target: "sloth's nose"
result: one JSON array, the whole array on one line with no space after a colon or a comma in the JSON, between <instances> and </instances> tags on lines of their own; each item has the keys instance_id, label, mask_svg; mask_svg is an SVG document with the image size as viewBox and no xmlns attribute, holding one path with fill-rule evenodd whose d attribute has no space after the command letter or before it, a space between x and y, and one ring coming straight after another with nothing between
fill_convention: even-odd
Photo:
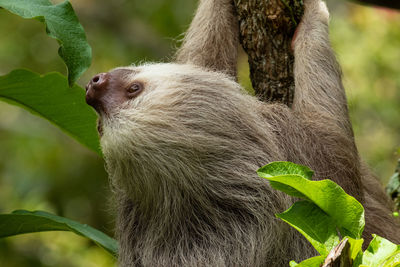
<instances>
[{"instance_id":1,"label":"sloth's nose","mask_svg":"<svg viewBox=\"0 0 400 267\"><path fill-rule=\"evenodd\" d=\"M109 83L110 76L109 73L102 73L95 75L89 82L86 86L86 100L87 104L88 104L97 110L98 112L104 109L103 104L104 106L104 97L107 92L107 88Z\"/></svg>"},{"instance_id":2,"label":"sloth's nose","mask_svg":"<svg viewBox=\"0 0 400 267\"><path fill-rule=\"evenodd\" d=\"M91 88L92 88L97 91L98 90L105 90L106 86L107 86L108 76L109 76L108 73L101 73L96 75L91 79L86 87L86 91L87 91Z\"/></svg>"}]
</instances>

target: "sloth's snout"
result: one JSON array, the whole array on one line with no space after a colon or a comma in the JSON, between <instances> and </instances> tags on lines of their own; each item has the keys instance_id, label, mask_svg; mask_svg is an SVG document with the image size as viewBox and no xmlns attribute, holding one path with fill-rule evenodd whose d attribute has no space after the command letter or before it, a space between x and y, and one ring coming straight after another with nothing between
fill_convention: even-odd
<instances>
[{"instance_id":1,"label":"sloth's snout","mask_svg":"<svg viewBox=\"0 0 400 267\"><path fill-rule=\"evenodd\" d=\"M86 100L87 104L91 106L99 112L99 111L103 109L103 105L102 100L104 97L107 91L107 89L109 82L110 77L109 73L102 73L95 75L89 82L86 86Z\"/></svg>"},{"instance_id":2,"label":"sloth's snout","mask_svg":"<svg viewBox=\"0 0 400 267\"><path fill-rule=\"evenodd\" d=\"M91 79L86 87L86 91L90 90L89 89L89 88L93 88L95 90L105 90L106 88L108 78L108 74L106 73L101 73L96 75Z\"/></svg>"}]
</instances>

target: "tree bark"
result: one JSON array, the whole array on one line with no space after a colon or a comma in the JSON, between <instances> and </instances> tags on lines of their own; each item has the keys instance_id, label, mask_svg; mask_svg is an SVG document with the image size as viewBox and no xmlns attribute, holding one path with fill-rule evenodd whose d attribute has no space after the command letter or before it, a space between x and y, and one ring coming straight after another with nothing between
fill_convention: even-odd
<instances>
[{"instance_id":1,"label":"tree bark","mask_svg":"<svg viewBox=\"0 0 400 267\"><path fill-rule=\"evenodd\" d=\"M294 92L294 82L293 67L294 59L291 47L291 41L297 25L301 19L303 12L303 5L301 0L234 0L238 16L240 28L240 41L244 49L248 55L250 70L250 77L257 97L263 101L277 101L288 105L292 104Z\"/></svg>"}]
</instances>

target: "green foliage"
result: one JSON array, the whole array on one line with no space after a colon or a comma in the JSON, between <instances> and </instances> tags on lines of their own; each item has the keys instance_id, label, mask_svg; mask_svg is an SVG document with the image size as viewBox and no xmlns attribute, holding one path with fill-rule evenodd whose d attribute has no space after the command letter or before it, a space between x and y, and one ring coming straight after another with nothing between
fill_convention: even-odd
<instances>
[{"instance_id":1,"label":"green foliage","mask_svg":"<svg viewBox=\"0 0 400 267\"><path fill-rule=\"evenodd\" d=\"M400 245L396 245L381 237L374 235L373 234L374 238L370 243L362 258L362 265L370 266L391 267L400 265Z\"/></svg>"},{"instance_id":2,"label":"green foliage","mask_svg":"<svg viewBox=\"0 0 400 267\"><path fill-rule=\"evenodd\" d=\"M292 261L288 264L290 264L290 267L315 267L313 266L317 267L317 266L319 267L324 260L325 260L325 256L317 256L305 260L300 263L296 263L295 261Z\"/></svg>"},{"instance_id":3,"label":"green foliage","mask_svg":"<svg viewBox=\"0 0 400 267\"><path fill-rule=\"evenodd\" d=\"M276 216L284 221L293 227L305 236L307 239L321 255L327 255L339 242L339 238L336 229L336 223L321 209L313 203L309 201L299 201L286 211Z\"/></svg>"},{"instance_id":4,"label":"green foliage","mask_svg":"<svg viewBox=\"0 0 400 267\"><path fill-rule=\"evenodd\" d=\"M274 176L287 175L287 174L294 175L298 175L305 178L309 180L311 180L312 177L314 173L311 169L306 166L299 165L289 162L274 162L260 168L257 172L260 176L267 179Z\"/></svg>"},{"instance_id":5,"label":"green foliage","mask_svg":"<svg viewBox=\"0 0 400 267\"><path fill-rule=\"evenodd\" d=\"M365 225L364 218L364 210L361 204L354 198L346 194L342 188L330 180L310 181L310 173L308 170L305 176L300 174L304 172L305 167L297 165L293 163L283 162L273 162L261 168L257 171L260 177L267 178L270 182L272 187L276 189L284 192L292 196L305 199L312 202L317 208L321 209L321 215L329 216L340 230L342 234L355 238L360 238ZM281 164L286 165L291 165L290 169L286 166L284 168L288 170L287 174L280 173L275 176L275 169L282 170ZM298 170L292 171L297 166Z\"/></svg>"},{"instance_id":6,"label":"green foliage","mask_svg":"<svg viewBox=\"0 0 400 267\"><path fill-rule=\"evenodd\" d=\"M21 17L30 19L34 18L46 24L46 31L49 36L57 40L60 44L59 55L64 61L68 69L68 80L71 87L76 81L87 69L90 65L91 61L91 49L88 43L87 44L85 33L76 16L70 3L67 1L57 5L53 5L49 0L0 0L0 6Z\"/></svg>"},{"instance_id":7,"label":"green foliage","mask_svg":"<svg viewBox=\"0 0 400 267\"><path fill-rule=\"evenodd\" d=\"M347 238L349 245L350 243L350 248L348 252L348 255L351 260L352 262L353 260L353 265L357 266L357 264L360 264L362 257L362 245L364 241L363 239L355 239L348 237Z\"/></svg>"},{"instance_id":8,"label":"green foliage","mask_svg":"<svg viewBox=\"0 0 400 267\"><path fill-rule=\"evenodd\" d=\"M313 246L321 255L308 259L298 264L294 261L290 261L290 266L319 267L327 257L332 257L332 253L338 247L342 235L346 244L341 252L343 257L355 267L360 266L397 266L400 262L400 246L394 244L383 238L375 236L364 253L362 251L363 240L361 236L365 224L363 207L356 199L346 194L342 188L330 180L310 181L312 173L307 167L288 162L273 162L261 168L257 171L260 177L268 179L272 187L295 197L305 199L295 203L286 211L276 216L298 230Z\"/></svg>"},{"instance_id":9,"label":"green foliage","mask_svg":"<svg viewBox=\"0 0 400 267\"><path fill-rule=\"evenodd\" d=\"M76 81L89 66L91 61L91 49L86 40L85 33L68 1L54 6L49 0L0 0L0 6L24 18L34 18L46 24L46 33L60 43L59 54L66 64L68 71L68 79L59 73L49 73L42 76L28 70L21 69L15 70L4 76L0 76L0 100L10 103L28 110L32 113L48 120L60 128L72 137L101 155L98 137L96 130L96 114L85 102L85 94L83 89L75 84ZM31 212L19 210L9 214L0 214L0 237L4 237L28 233L47 231L71 231L77 234L88 238L112 254L116 256L118 246L116 241L105 234L93 228L62 217L39 211Z\"/></svg>"},{"instance_id":10,"label":"green foliage","mask_svg":"<svg viewBox=\"0 0 400 267\"><path fill-rule=\"evenodd\" d=\"M26 109L48 120L62 129L72 137L96 152L101 155L98 135L96 129L96 114L85 102L85 94L83 89L76 85L71 88L68 87L65 77L58 73L50 73L42 76L27 70L15 70L8 75L0 77L0 99L10 102Z\"/></svg>"},{"instance_id":11,"label":"green foliage","mask_svg":"<svg viewBox=\"0 0 400 267\"><path fill-rule=\"evenodd\" d=\"M117 255L118 246L117 241L103 233L87 225L81 224L72 220L41 211L36 211L32 212L21 210L17 210L10 214L0 214L0 237L5 237L22 234L46 231L70 231L88 238L115 256Z\"/></svg>"}]
</instances>

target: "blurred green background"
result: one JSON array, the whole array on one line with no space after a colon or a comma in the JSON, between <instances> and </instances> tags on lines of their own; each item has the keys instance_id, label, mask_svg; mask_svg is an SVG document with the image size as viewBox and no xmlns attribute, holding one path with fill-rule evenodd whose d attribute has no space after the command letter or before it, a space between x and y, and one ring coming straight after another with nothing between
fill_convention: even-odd
<instances>
[{"instance_id":1,"label":"blurred green background","mask_svg":"<svg viewBox=\"0 0 400 267\"><path fill-rule=\"evenodd\" d=\"M88 224L112 235L115 212L111 204L111 197L102 159L73 140L47 122L23 110L0 101L0 213L8 213L15 209L44 210ZM397 157L396 151L400 146L400 13L393 11L360 6L343 1L331 0L328 4L332 12L331 33L332 42L344 72L344 80L347 90L352 120L360 153L385 183L394 170ZM112 0L71 0L93 49L93 65L78 82L82 87L96 73L106 71L117 66L148 61L169 61L190 21L196 6L195 0ZM0 266L113 266L116 262L104 251L86 239L65 231L23 235L0 240ZM43 23L32 20L25 20L0 9L0 76L16 68L29 68L40 73L56 71L66 74L65 66L57 55L58 44L46 36ZM239 62L240 83L250 89L246 55L241 55Z\"/></svg>"}]
</instances>

